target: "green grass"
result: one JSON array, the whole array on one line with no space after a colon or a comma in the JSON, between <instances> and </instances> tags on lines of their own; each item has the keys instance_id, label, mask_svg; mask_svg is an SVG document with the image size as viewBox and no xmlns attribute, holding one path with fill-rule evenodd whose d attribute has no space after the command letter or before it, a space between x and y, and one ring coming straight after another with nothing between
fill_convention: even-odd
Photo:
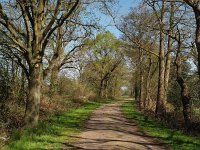
<instances>
[{"instance_id":1,"label":"green grass","mask_svg":"<svg viewBox=\"0 0 200 150\"><path fill-rule=\"evenodd\" d=\"M134 105L132 101L130 101L125 103L124 102L122 109L126 116L130 119L134 119L137 123L139 128L149 135L150 135L165 143L170 147L175 150L200 150L200 138L190 135L188 135L180 131L172 129L169 128L155 120L151 119L148 117L146 117L136 110Z\"/></svg>"},{"instance_id":2,"label":"green grass","mask_svg":"<svg viewBox=\"0 0 200 150\"><path fill-rule=\"evenodd\" d=\"M35 127L23 130L22 132L16 131L18 132L13 133L8 145L3 149L7 150L31 150L48 149L52 149L57 150L62 149L65 144L75 141L69 136L73 136L76 135L81 132L83 128L85 123L94 109L102 105L102 104L111 102L113 100L104 100L102 101L88 102L84 104L80 107L76 109L72 109L63 114L59 115L53 117L47 121L41 122Z\"/></svg>"}]
</instances>

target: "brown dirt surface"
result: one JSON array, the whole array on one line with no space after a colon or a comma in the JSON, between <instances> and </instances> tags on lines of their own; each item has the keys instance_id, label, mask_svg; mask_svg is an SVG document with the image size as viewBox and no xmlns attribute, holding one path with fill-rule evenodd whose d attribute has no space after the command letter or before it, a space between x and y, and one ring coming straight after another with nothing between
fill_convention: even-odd
<instances>
[{"instance_id":1,"label":"brown dirt surface","mask_svg":"<svg viewBox=\"0 0 200 150\"><path fill-rule=\"evenodd\" d=\"M102 106L95 110L92 114L86 125L86 129L81 134L77 136L71 137L77 140L77 142L71 145L68 145L66 149L83 150L165 150L170 149L164 146L164 144L159 142L152 137L144 134L143 132L139 130L135 122L133 121L129 121L129 120L125 118L121 111L121 106L123 102L115 102L117 103L107 104Z\"/></svg>"}]
</instances>

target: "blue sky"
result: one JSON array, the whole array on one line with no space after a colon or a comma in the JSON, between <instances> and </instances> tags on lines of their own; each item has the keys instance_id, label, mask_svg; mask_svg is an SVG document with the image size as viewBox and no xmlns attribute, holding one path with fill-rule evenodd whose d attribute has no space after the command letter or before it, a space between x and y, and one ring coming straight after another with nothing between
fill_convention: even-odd
<instances>
[{"instance_id":1,"label":"blue sky","mask_svg":"<svg viewBox=\"0 0 200 150\"><path fill-rule=\"evenodd\" d=\"M131 7L134 7L138 5L141 1L142 0L117 0L119 1L118 8L119 6L118 10L118 14L117 15L119 19L121 17L119 16L123 16L127 14L128 14L131 9ZM112 21L111 17L103 15L102 14L101 20L101 24L103 25L107 25L105 26L112 24L113 24ZM116 27L112 26L108 26L106 29L113 33L116 37L119 37L121 33L119 33L121 32L117 30Z\"/></svg>"}]
</instances>

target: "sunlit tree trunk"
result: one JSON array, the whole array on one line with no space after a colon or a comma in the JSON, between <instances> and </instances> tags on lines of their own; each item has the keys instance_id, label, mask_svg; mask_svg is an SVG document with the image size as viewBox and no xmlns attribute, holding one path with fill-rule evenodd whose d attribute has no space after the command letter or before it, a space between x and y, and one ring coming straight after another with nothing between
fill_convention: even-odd
<instances>
[{"instance_id":1,"label":"sunlit tree trunk","mask_svg":"<svg viewBox=\"0 0 200 150\"><path fill-rule=\"evenodd\" d=\"M169 26L168 45L168 50L166 56L165 74L165 98L167 102L168 87L169 81L170 72L170 69L172 58L171 54L172 50L172 39L171 37L173 33L174 17L174 11L175 7L174 9L175 2L173 1L170 2L171 8L170 13Z\"/></svg>"},{"instance_id":2,"label":"sunlit tree trunk","mask_svg":"<svg viewBox=\"0 0 200 150\"><path fill-rule=\"evenodd\" d=\"M165 36L163 31L164 29L164 18L166 1L164 0L162 2L162 6L160 22L159 27L160 25L160 37L159 54L159 69L158 86L158 91L157 98L155 114L159 116L165 114L166 109L165 107L166 103L165 98L165 78L164 80L165 72L165 55L164 44L164 40Z\"/></svg>"},{"instance_id":3,"label":"sunlit tree trunk","mask_svg":"<svg viewBox=\"0 0 200 150\"><path fill-rule=\"evenodd\" d=\"M39 112L40 104L41 92L42 70L42 64L40 63L38 63L32 66L29 79L28 90L28 100L26 105L25 120L25 124L29 126L30 124L31 126L37 123L39 118Z\"/></svg>"}]
</instances>

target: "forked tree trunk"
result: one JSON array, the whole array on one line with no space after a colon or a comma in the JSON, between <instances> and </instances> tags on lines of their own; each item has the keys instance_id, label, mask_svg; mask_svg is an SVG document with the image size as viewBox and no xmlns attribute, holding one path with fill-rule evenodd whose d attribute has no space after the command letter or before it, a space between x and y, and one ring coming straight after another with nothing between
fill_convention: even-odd
<instances>
[{"instance_id":1,"label":"forked tree trunk","mask_svg":"<svg viewBox=\"0 0 200 150\"><path fill-rule=\"evenodd\" d=\"M181 97L183 109L183 114L185 122L185 126L188 132L189 130L190 132L191 127L190 129L191 121L191 112L190 99L191 99L187 84L183 78L182 75L181 66L182 62L180 56L181 58L180 54L181 50L181 44L182 43L178 42L178 49L176 55L175 64L177 69L176 71L177 77L177 81L179 85L181 88Z\"/></svg>"},{"instance_id":2,"label":"forked tree trunk","mask_svg":"<svg viewBox=\"0 0 200 150\"><path fill-rule=\"evenodd\" d=\"M39 117L40 100L41 96L41 89L42 69L42 65L38 63L38 64L34 65L36 66L32 68L31 71L29 79L28 90L28 100L26 105L25 120L25 125L30 126L28 125L32 126L36 124L37 124Z\"/></svg>"}]
</instances>

